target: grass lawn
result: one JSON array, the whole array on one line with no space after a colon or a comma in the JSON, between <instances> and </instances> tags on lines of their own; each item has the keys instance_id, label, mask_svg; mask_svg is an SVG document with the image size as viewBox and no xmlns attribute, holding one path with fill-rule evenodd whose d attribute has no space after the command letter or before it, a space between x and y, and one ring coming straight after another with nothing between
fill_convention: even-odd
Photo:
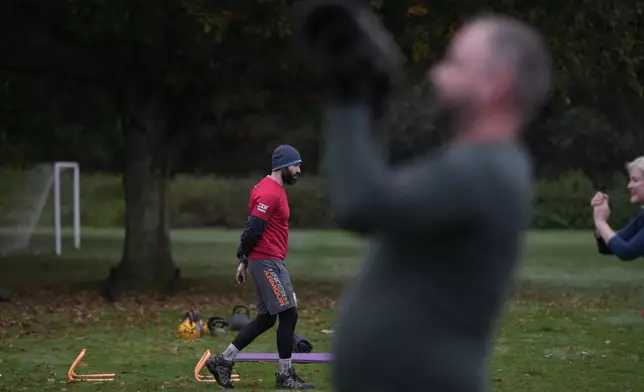
<instances>
[{"instance_id":1,"label":"grass lawn","mask_svg":"<svg viewBox=\"0 0 644 392\"><path fill-rule=\"evenodd\" d=\"M228 316L234 304L252 304L254 300L252 285L239 286L232 282L236 263L233 257L238 239L238 232L214 230L178 230L173 232L173 251L185 277L185 289L165 302L141 293L130 293L114 306L106 304L97 294L97 283L119 257L122 233L111 230L84 230L81 251L70 251L69 237L62 257L0 257L0 284L15 290L13 303L0 303L0 391L85 391L218 390L215 384L199 384L192 378L192 370L204 351L223 349L234 336L231 332L222 337L209 336L200 341L181 341L176 338L176 330L184 311L197 306L205 316ZM640 313L644 305L644 264L640 261L628 263L597 255L589 232L535 232L530 234L520 281L499 326L490 370L494 392L560 391L611 392L644 391L644 375L641 370L644 358L644 320ZM355 271L360 242L345 234L329 231L292 232L289 266L298 296L300 318L297 333L307 336L313 343L315 352L329 351L330 337L321 331L332 327L333 308L345 282ZM236 390L272 390L276 365L239 363L234 371L243 377ZM78 372L116 372L117 380L100 385L66 383L66 370L82 347L89 350ZM320 389L329 390L327 366L299 365L301 377L316 383ZM245 351L275 352L275 333L270 331Z\"/></svg>"}]
</instances>

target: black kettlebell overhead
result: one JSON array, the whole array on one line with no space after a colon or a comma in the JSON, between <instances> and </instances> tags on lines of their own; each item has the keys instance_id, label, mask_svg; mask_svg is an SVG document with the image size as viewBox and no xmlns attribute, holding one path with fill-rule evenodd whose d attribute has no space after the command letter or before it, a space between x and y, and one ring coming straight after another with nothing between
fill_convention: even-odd
<instances>
[{"instance_id":1,"label":"black kettlebell overhead","mask_svg":"<svg viewBox=\"0 0 644 392\"><path fill-rule=\"evenodd\" d=\"M378 18L368 5L361 1L351 0L304 0L293 7L293 23L296 48L304 60L315 70L332 81L334 99L353 98L366 92L372 98L379 100L388 93L392 85L401 77L404 56L391 35L384 27Z\"/></svg>"},{"instance_id":2,"label":"black kettlebell overhead","mask_svg":"<svg viewBox=\"0 0 644 392\"><path fill-rule=\"evenodd\" d=\"M250 309L246 306L242 305L238 305L233 308L232 315L230 321L230 329L234 331L240 331L246 324L250 323L251 319L250 314Z\"/></svg>"}]
</instances>

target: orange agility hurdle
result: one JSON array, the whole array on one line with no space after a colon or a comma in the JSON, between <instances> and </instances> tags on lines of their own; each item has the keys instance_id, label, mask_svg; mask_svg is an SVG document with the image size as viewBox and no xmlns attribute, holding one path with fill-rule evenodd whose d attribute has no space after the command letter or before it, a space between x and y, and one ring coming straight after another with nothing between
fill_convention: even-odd
<instances>
[{"instance_id":1,"label":"orange agility hurdle","mask_svg":"<svg viewBox=\"0 0 644 392\"><path fill-rule=\"evenodd\" d=\"M199 382L205 382L212 383L216 382L213 376L209 375L200 375L201 371L205 365L206 361L210 358L211 354L211 350L206 350L197 364L194 369L194 375L195 379ZM231 382L240 382L240 376L234 373L231 377Z\"/></svg>"},{"instance_id":2,"label":"orange agility hurdle","mask_svg":"<svg viewBox=\"0 0 644 392\"><path fill-rule=\"evenodd\" d=\"M96 374L76 374L75 371L76 368L82 359L85 355L87 351L86 349L82 349L82 350L72 364L68 372L68 382L96 382L113 381L115 375L114 373Z\"/></svg>"}]
</instances>

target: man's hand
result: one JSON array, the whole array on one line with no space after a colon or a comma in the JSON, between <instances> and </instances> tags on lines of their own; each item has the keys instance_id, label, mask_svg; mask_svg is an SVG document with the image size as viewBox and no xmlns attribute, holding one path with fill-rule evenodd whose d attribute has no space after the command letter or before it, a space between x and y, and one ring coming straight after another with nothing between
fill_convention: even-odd
<instances>
[{"instance_id":1,"label":"man's hand","mask_svg":"<svg viewBox=\"0 0 644 392\"><path fill-rule=\"evenodd\" d=\"M245 283L246 277L247 262L243 261L240 260L239 267L238 265L236 276L236 282L240 284Z\"/></svg>"},{"instance_id":2,"label":"man's hand","mask_svg":"<svg viewBox=\"0 0 644 392\"><path fill-rule=\"evenodd\" d=\"M378 118L384 109L385 100L393 84L401 79L405 59L402 51L371 8L362 4L337 0L305 0L297 3L294 7L292 24L294 37L302 58L307 61L312 68L320 72L325 79L324 83L332 101L347 103L366 103L371 105L374 116Z\"/></svg>"}]
</instances>

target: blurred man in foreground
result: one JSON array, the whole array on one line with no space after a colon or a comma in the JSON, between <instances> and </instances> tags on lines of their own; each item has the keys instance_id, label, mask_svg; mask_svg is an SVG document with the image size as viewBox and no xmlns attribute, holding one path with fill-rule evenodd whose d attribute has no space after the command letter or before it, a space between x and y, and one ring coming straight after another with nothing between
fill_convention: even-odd
<instances>
[{"instance_id":1,"label":"blurred man in foreground","mask_svg":"<svg viewBox=\"0 0 644 392\"><path fill-rule=\"evenodd\" d=\"M546 99L550 88L550 58L542 36L525 23L505 16L481 15L462 26L443 59L429 70L428 77L436 90L438 102L450 115L454 133L450 144L420 162L395 169L388 166L373 137L374 95L387 89L382 76L375 78L369 71L379 66L357 61L353 70L344 63L340 73L330 69L325 74L331 92L330 103L326 110L325 157L333 212L341 228L369 235L373 239L361 271L346 292L333 343L333 373L335 392L390 391L478 392L486 390L486 368L492 336L520 258L523 233L528 227L531 213L532 177L530 161L519 140L523 129ZM370 27L373 42L384 39L383 29ZM382 40L375 48L387 48ZM359 14L358 25L366 20Z\"/></svg>"}]
</instances>

